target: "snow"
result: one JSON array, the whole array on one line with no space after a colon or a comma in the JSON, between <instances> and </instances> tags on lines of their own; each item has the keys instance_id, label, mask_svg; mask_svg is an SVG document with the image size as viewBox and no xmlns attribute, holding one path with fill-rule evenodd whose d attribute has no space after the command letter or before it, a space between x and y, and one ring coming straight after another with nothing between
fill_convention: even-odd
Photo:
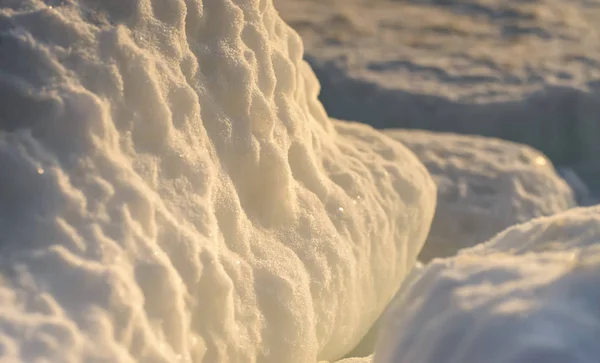
<instances>
[{"instance_id":1,"label":"snow","mask_svg":"<svg viewBox=\"0 0 600 363\"><path fill-rule=\"evenodd\" d=\"M597 307L600 290L597 284L600 268L600 206L574 209L554 216L540 218L509 228L484 244L463 251L456 257L435 260L427 266L392 303L387 316L387 323L375 356L374 363L435 362L499 362L513 363L570 362L593 363L600 354L597 339L600 334L600 312Z\"/></svg>"},{"instance_id":2,"label":"snow","mask_svg":"<svg viewBox=\"0 0 600 363\"><path fill-rule=\"evenodd\" d=\"M573 192L578 204L581 206L589 206L593 205L598 204L597 196L595 197L589 187L573 169L568 167L558 168L557 173L567 182L573 191Z\"/></svg>"},{"instance_id":3,"label":"snow","mask_svg":"<svg viewBox=\"0 0 600 363\"><path fill-rule=\"evenodd\" d=\"M369 357L353 358L349 358L338 361L335 363L372 363L373 361L373 356L367 356Z\"/></svg>"},{"instance_id":4,"label":"snow","mask_svg":"<svg viewBox=\"0 0 600 363\"><path fill-rule=\"evenodd\" d=\"M329 115L336 118L360 121L382 128L413 128L491 136L527 144L545 153L555 165L572 167L600 196L599 126L600 46L600 0L454 0L450 1L434 0L273 0L284 18L303 38L309 60L322 85L321 99Z\"/></svg>"},{"instance_id":5,"label":"snow","mask_svg":"<svg viewBox=\"0 0 600 363\"><path fill-rule=\"evenodd\" d=\"M487 240L507 227L541 216L552 215L576 206L571 188L561 178L545 155L527 146L492 138L422 131L389 129L383 131L389 136L401 142L417 155L430 172L438 187L438 200L435 217L426 243L418 258L425 262L435 257L446 257L454 255L458 250Z\"/></svg>"},{"instance_id":6,"label":"snow","mask_svg":"<svg viewBox=\"0 0 600 363\"><path fill-rule=\"evenodd\" d=\"M198 0L5 0L0 3L0 202L0 359L4 362L273 362L300 363L339 359L360 341L395 293L424 243L435 208L435 185L419 160L406 147L364 125L329 120L317 98L319 84L303 58L302 40L281 21L269 0L202 1Z\"/></svg>"}]
</instances>

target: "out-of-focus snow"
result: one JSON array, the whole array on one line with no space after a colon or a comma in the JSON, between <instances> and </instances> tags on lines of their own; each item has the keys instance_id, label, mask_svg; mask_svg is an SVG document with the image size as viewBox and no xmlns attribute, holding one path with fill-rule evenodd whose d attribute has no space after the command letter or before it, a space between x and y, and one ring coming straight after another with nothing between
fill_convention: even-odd
<instances>
[{"instance_id":1,"label":"out-of-focus snow","mask_svg":"<svg viewBox=\"0 0 600 363\"><path fill-rule=\"evenodd\" d=\"M572 167L595 190L600 190L600 112L600 0L328 0L274 0L284 19L303 37L310 62L322 84L321 100L331 117L366 122L378 127L416 128L493 136L531 145L545 153L557 165Z\"/></svg>"},{"instance_id":2,"label":"out-of-focus snow","mask_svg":"<svg viewBox=\"0 0 600 363\"><path fill-rule=\"evenodd\" d=\"M438 200L435 217L426 243L419 257L422 262L435 257L447 257L453 255L461 248L470 247L487 240L507 227L538 217L552 215L566 210L576 205L571 188L558 176L551 163L543 154L527 146L492 138L422 131L388 129L384 132L389 136L400 141L418 156L432 175L438 187Z\"/></svg>"},{"instance_id":3,"label":"out-of-focus snow","mask_svg":"<svg viewBox=\"0 0 600 363\"><path fill-rule=\"evenodd\" d=\"M304 61L301 39L281 21L269 0L204 1L196 0L3 0L0 5L0 353L2 362L221 362L302 363L338 359L357 344L393 296L416 257L427 234L435 206L435 186L423 165L404 146L364 125L329 121L317 97L320 85Z\"/></svg>"},{"instance_id":4,"label":"out-of-focus snow","mask_svg":"<svg viewBox=\"0 0 600 363\"><path fill-rule=\"evenodd\" d=\"M554 216L541 218L507 229L488 242L461 252L457 257L433 260L392 303L386 319L387 324L373 360L377 363L407 363L411 362L432 363L474 363L481 362L500 363L597 362L600 355L598 340L600 333L599 287L600 267L600 207L574 209Z\"/></svg>"},{"instance_id":5,"label":"out-of-focus snow","mask_svg":"<svg viewBox=\"0 0 600 363\"><path fill-rule=\"evenodd\" d=\"M572 168L567 167L563 167L556 170L559 174L569 185L573 191L575 197L577 202L581 206L589 206L597 204L598 202L597 196L593 195L589 187Z\"/></svg>"},{"instance_id":6,"label":"out-of-focus snow","mask_svg":"<svg viewBox=\"0 0 600 363\"><path fill-rule=\"evenodd\" d=\"M373 361L373 356L371 355L372 356L357 358L349 358L345 359L335 362L336 363L372 363Z\"/></svg>"}]
</instances>

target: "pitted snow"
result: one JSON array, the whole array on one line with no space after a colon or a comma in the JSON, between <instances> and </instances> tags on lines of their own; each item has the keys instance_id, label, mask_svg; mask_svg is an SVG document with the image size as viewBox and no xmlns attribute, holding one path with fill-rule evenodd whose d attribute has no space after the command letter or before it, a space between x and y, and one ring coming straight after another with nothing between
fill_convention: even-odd
<instances>
[{"instance_id":1,"label":"pitted snow","mask_svg":"<svg viewBox=\"0 0 600 363\"><path fill-rule=\"evenodd\" d=\"M319 84L303 60L301 39L281 21L269 0L7 0L0 2L0 224L1 235L0 344L3 362L29 362L39 359L55 362L308 362L341 357L360 340L392 296L413 263L427 234L435 203L435 187L424 167L405 147L366 126L329 121L317 99Z\"/></svg>"}]
</instances>

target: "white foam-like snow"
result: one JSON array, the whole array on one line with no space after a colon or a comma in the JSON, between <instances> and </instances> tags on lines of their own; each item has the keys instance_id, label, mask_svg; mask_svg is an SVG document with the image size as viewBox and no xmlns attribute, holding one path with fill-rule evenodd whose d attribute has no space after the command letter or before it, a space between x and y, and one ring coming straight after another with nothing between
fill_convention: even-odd
<instances>
[{"instance_id":1,"label":"white foam-like snow","mask_svg":"<svg viewBox=\"0 0 600 363\"><path fill-rule=\"evenodd\" d=\"M319 84L302 57L302 42L279 18L270 0L8 0L0 2L0 348L2 362L32 362L41 359L53 362L310 362L340 358L360 340L391 298L414 261L428 231L435 204L435 186L420 162L402 145L363 125L329 121L317 99Z\"/></svg>"},{"instance_id":2,"label":"white foam-like snow","mask_svg":"<svg viewBox=\"0 0 600 363\"><path fill-rule=\"evenodd\" d=\"M597 338L600 334L600 312L598 308L600 267L600 207L571 210L554 216L540 218L508 229L484 244L461 252L457 257L433 260L392 303L387 318L388 324L376 352L374 363L406 363L410 362L433 363L473 363L480 362L501 363L596 362L600 354Z\"/></svg>"},{"instance_id":3,"label":"white foam-like snow","mask_svg":"<svg viewBox=\"0 0 600 363\"><path fill-rule=\"evenodd\" d=\"M453 255L461 248L470 247L487 240L507 227L541 216L547 216L564 211L576 205L572 190L558 175L548 158L538 151L527 146L493 138L411 130L385 129L387 135L400 141L412 151L427 167L438 187L438 200L435 217L426 243L420 255L422 262L435 257L447 257Z\"/></svg>"}]
</instances>

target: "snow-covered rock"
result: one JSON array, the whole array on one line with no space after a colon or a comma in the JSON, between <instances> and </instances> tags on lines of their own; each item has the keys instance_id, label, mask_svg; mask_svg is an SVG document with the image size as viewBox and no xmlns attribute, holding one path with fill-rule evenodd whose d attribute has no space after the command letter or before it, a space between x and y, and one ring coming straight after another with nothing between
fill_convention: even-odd
<instances>
[{"instance_id":1,"label":"snow-covered rock","mask_svg":"<svg viewBox=\"0 0 600 363\"><path fill-rule=\"evenodd\" d=\"M593 363L600 357L598 338L600 334L600 311L597 306L600 296L600 207L574 209L554 216L541 218L508 229L486 243L464 251L454 258L433 260L392 303L386 319L387 324L376 352L374 363L406 363L410 362L431 363L445 362L450 363L533 363L564 362Z\"/></svg>"},{"instance_id":2,"label":"snow-covered rock","mask_svg":"<svg viewBox=\"0 0 600 363\"><path fill-rule=\"evenodd\" d=\"M399 143L363 125L329 121L317 97L320 86L305 62L300 38L281 21L269 0L6 0L0 2L0 360L4 362L252 362L301 363L339 359L361 339L395 293L414 262L429 229L435 205L435 186L422 164Z\"/></svg>"},{"instance_id":3,"label":"snow-covered rock","mask_svg":"<svg viewBox=\"0 0 600 363\"><path fill-rule=\"evenodd\" d=\"M438 200L434 221L426 243L420 255L420 260L427 261L435 257L445 257L453 255L461 248L469 247L487 240L497 233L512 225L524 222L536 217L552 215L576 206L572 190L557 174L549 160L541 153L527 146L492 138L412 130L389 129L384 132L389 136L400 141L417 155L432 175L438 187Z\"/></svg>"}]
</instances>

